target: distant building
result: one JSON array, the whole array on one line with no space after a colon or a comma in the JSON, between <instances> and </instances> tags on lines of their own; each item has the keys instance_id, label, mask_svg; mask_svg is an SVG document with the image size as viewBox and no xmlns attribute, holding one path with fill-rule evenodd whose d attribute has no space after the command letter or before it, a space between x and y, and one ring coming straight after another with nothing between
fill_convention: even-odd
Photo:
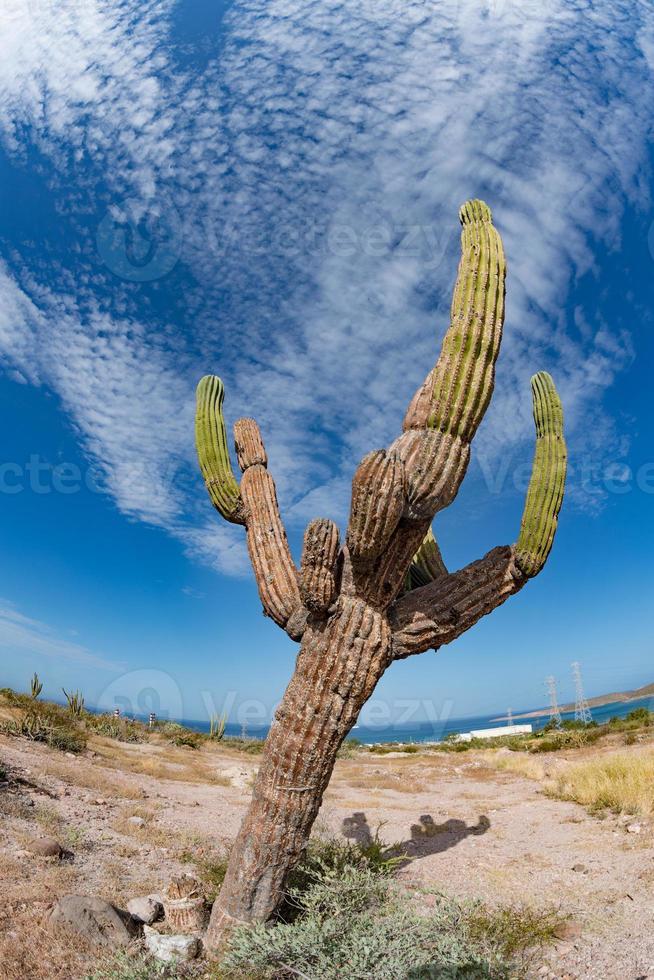
<instances>
[{"instance_id":1,"label":"distant building","mask_svg":"<svg viewBox=\"0 0 654 980\"><path fill-rule=\"evenodd\" d=\"M474 730L467 733L461 733L455 736L455 741L470 741L474 739L479 739L496 738L514 735L524 735L532 733L533 729L531 724L514 725L516 724L495 728L479 730Z\"/></svg>"}]
</instances>

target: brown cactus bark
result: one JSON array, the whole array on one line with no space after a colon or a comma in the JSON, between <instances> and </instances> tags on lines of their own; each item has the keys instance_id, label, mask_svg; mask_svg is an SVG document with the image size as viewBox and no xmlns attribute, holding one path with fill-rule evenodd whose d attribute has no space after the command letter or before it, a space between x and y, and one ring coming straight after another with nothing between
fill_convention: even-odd
<instances>
[{"instance_id":1,"label":"brown cactus bark","mask_svg":"<svg viewBox=\"0 0 654 980\"><path fill-rule=\"evenodd\" d=\"M501 240L482 201L470 201L461 208L462 251L449 325L438 361L410 403L402 433L388 449L367 454L354 475L349 525L343 548L334 522L319 518L307 527L300 570L293 564L259 427L249 418L235 425L236 452L243 475L239 488L231 470L222 415L223 388L219 378L207 377L199 384L196 435L200 464L213 505L228 520L246 525L248 547L264 611L301 644L296 668L267 737L251 804L232 849L224 883L213 909L205 946L219 950L235 925L268 920L282 900L285 881L307 842L340 747L390 662L450 643L513 594L542 569L551 548L563 493L566 459L561 406L551 378L541 373L532 382L537 439L533 473L517 546L502 546L458 572L448 573L430 526L435 514L454 500L470 459L470 445L491 397L503 323L505 266Z\"/></svg>"}]
</instances>

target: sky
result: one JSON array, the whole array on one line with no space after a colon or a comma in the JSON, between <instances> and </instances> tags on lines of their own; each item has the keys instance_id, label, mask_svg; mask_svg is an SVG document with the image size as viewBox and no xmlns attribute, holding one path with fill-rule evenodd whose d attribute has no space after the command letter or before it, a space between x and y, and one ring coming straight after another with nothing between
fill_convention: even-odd
<instances>
[{"instance_id":1,"label":"sky","mask_svg":"<svg viewBox=\"0 0 654 980\"><path fill-rule=\"evenodd\" d=\"M648 0L255 0L4 0L0 18L0 682L23 690L36 669L49 697L79 687L90 704L195 719L226 710L234 722L250 725L267 721L292 672L297 646L262 615L241 528L224 523L211 508L199 474L193 444L194 387L202 374L217 373L225 380L227 420L253 415L261 426L295 558L308 520L323 515L346 527L351 477L362 456L398 435L405 406L438 355L458 259L458 205L471 196L488 201L508 253L507 315L493 401L475 441L469 473L456 501L434 524L448 567L452 570L517 537L533 446L529 376L550 370L563 397L571 472L555 546L545 571L520 594L449 647L395 664L382 679L369 710L388 720L474 715L541 705L546 675L555 675L563 701L573 696L570 662L580 660L588 695L653 683L651 601L654 572L654 417L651 411L654 289L653 131L654 12Z\"/></svg>"}]
</instances>

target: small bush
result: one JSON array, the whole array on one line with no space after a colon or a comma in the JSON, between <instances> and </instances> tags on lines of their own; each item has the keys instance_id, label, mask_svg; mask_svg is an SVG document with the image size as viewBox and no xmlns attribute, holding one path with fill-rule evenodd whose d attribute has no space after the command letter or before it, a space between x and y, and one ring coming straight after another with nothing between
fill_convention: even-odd
<instances>
[{"instance_id":1,"label":"small bush","mask_svg":"<svg viewBox=\"0 0 654 980\"><path fill-rule=\"evenodd\" d=\"M142 743L148 739L148 730L141 722L108 714L101 714L97 715L86 711L84 717L85 726L96 734L105 737L128 743Z\"/></svg>"},{"instance_id":2,"label":"small bush","mask_svg":"<svg viewBox=\"0 0 654 980\"><path fill-rule=\"evenodd\" d=\"M67 723L58 718L55 714L44 711L40 708L28 711L18 719L5 722L0 725L0 731L8 735L18 737L24 737L30 740L44 743L55 749L76 753L82 752L86 745L86 735L71 720Z\"/></svg>"},{"instance_id":3,"label":"small bush","mask_svg":"<svg viewBox=\"0 0 654 980\"><path fill-rule=\"evenodd\" d=\"M183 977L192 974L179 972L179 968L173 966L169 967L142 956L125 953L119 953L97 966L93 973L87 975L84 980L165 980L179 980Z\"/></svg>"}]
</instances>

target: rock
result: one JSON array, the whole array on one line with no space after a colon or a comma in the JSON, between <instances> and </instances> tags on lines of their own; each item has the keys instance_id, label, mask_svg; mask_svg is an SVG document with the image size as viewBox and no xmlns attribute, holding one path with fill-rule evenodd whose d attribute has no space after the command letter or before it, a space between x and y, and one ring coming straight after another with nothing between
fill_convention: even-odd
<instances>
[{"instance_id":1,"label":"rock","mask_svg":"<svg viewBox=\"0 0 654 980\"><path fill-rule=\"evenodd\" d=\"M138 926L128 913L99 898L74 895L69 895L60 899L55 905L50 915L50 923L70 929L93 944L111 947L126 947L138 933Z\"/></svg>"},{"instance_id":2,"label":"rock","mask_svg":"<svg viewBox=\"0 0 654 980\"><path fill-rule=\"evenodd\" d=\"M129 901L127 905L128 912L137 920L149 926L154 922L163 917L164 911L163 904L158 896L152 895L137 897Z\"/></svg>"},{"instance_id":3,"label":"rock","mask_svg":"<svg viewBox=\"0 0 654 980\"><path fill-rule=\"evenodd\" d=\"M143 817L137 816L132 816L128 818L128 823L136 827L143 827L146 825L146 821Z\"/></svg>"},{"instance_id":4,"label":"rock","mask_svg":"<svg viewBox=\"0 0 654 980\"><path fill-rule=\"evenodd\" d=\"M575 863L572 867L572 871L577 873L588 874L588 868L582 863Z\"/></svg>"},{"instance_id":5,"label":"rock","mask_svg":"<svg viewBox=\"0 0 654 980\"><path fill-rule=\"evenodd\" d=\"M553 935L558 939L568 941L580 938L582 931L581 925L579 923L572 921L566 921L556 925L553 930Z\"/></svg>"},{"instance_id":6,"label":"rock","mask_svg":"<svg viewBox=\"0 0 654 980\"><path fill-rule=\"evenodd\" d=\"M147 950L157 959L163 962L188 962L198 957L201 951L201 942L197 937L181 935L163 935L146 925L144 929L144 940Z\"/></svg>"},{"instance_id":7,"label":"rock","mask_svg":"<svg viewBox=\"0 0 654 980\"><path fill-rule=\"evenodd\" d=\"M642 832L642 828L641 824L637 823L634 823L627 825L626 829L628 833L635 834L639 834Z\"/></svg>"},{"instance_id":8,"label":"rock","mask_svg":"<svg viewBox=\"0 0 654 980\"><path fill-rule=\"evenodd\" d=\"M70 752L66 752L64 753L67 758L75 759L76 757L76 755L74 753Z\"/></svg>"},{"instance_id":9,"label":"rock","mask_svg":"<svg viewBox=\"0 0 654 980\"><path fill-rule=\"evenodd\" d=\"M26 846L26 850L33 855L43 857L61 859L65 854L64 848L52 837L43 837L29 842Z\"/></svg>"}]
</instances>

